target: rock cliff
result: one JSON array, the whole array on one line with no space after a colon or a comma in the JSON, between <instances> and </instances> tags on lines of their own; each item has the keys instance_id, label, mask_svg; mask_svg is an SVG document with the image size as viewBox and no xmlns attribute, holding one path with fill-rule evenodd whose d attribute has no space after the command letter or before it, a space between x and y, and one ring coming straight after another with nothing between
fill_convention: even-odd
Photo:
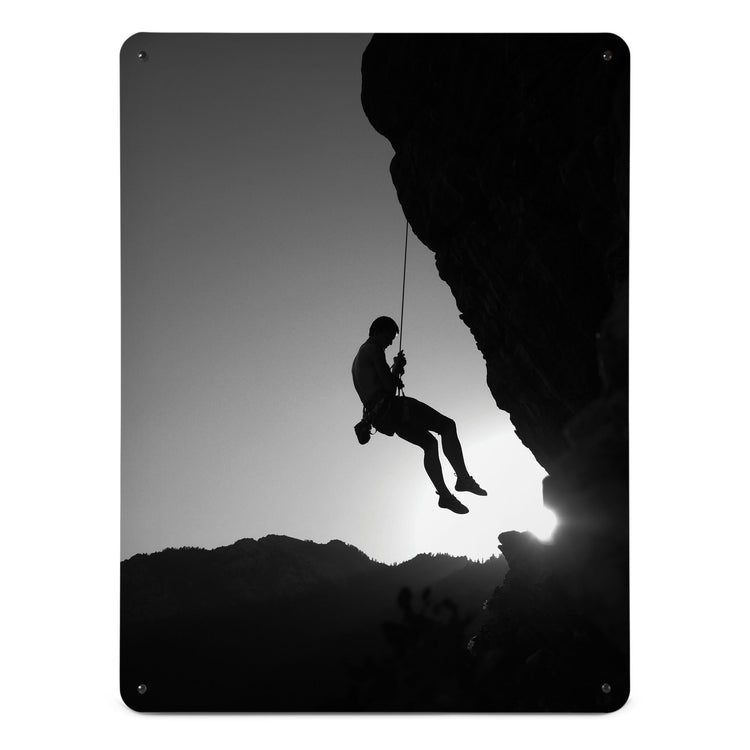
<instances>
[{"instance_id":1,"label":"rock cliff","mask_svg":"<svg viewBox=\"0 0 750 750\"><path fill-rule=\"evenodd\" d=\"M628 155L627 148L627 60L622 60L623 43L597 35L491 35L376 35L364 53L362 67L362 103L372 125L390 141L395 151L390 169L399 200L416 236L433 251L440 276L449 284L461 313L487 363L487 383L499 407L509 412L519 436L545 468L568 446L562 431L569 420L602 392L597 363L597 336L617 294L622 293L627 280ZM602 58L602 49L616 47L619 54L607 63Z\"/></svg>"},{"instance_id":2,"label":"rock cliff","mask_svg":"<svg viewBox=\"0 0 750 750\"><path fill-rule=\"evenodd\" d=\"M519 437L548 472L543 499L560 520L554 541L549 547L514 531L499 536L511 570L488 605L495 618L473 641L472 650L483 663L481 691L488 705L518 709L611 710L622 704L628 695L628 403L627 399L629 55L623 40L608 34L572 35L374 35L362 59L362 104L372 126L389 140L395 151L390 168L398 198L415 235L434 253L438 273L452 290L459 313L487 362L487 384L499 408L508 412Z\"/></svg>"}]
</instances>

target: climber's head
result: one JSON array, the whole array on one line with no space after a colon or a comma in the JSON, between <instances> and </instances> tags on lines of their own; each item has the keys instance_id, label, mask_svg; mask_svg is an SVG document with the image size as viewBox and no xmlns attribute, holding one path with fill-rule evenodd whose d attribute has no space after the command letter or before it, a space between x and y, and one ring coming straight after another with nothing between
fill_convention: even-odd
<instances>
[{"instance_id":1,"label":"climber's head","mask_svg":"<svg viewBox=\"0 0 750 750\"><path fill-rule=\"evenodd\" d=\"M399 331L399 327L392 318L385 316L381 316L374 320L370 327L369 332L370 338L380 344L384 349L391 345L396 335Z\"/></svg>"}]
</instances>

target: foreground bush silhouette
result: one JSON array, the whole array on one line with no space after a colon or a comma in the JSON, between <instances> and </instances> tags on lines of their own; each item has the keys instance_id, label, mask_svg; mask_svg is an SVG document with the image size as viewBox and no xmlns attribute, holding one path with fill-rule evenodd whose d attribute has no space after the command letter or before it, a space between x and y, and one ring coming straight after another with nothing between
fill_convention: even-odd
<instances>
[{"instance_id":1,"label":"foreground bush silhouette","mask_svg":"<svg viewBox=\"0 0 750 750\"><path fill-rule=\"evenodd\" d=\"M393 654L378 664L370 660L361 668L352 672L352 709L393 711L453 711L469 707L470 655L466 647L467 641L466 629L472 618L460 614L457 606L448 598L433 603L430 588L425 588L417 601L409 588L403 587L398 594L397 603L401 612L401 622L385 622L382 627L384 636Z\"/></svg>"}]
</instances>

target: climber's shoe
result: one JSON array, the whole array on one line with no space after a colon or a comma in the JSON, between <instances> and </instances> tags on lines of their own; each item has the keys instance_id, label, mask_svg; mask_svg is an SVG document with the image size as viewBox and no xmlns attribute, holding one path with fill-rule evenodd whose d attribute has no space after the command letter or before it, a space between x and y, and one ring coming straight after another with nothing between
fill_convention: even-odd
<instances>
[{"instance_id":1,"label":"climber's shoe","mask_svg":"<svg viewBox=\"0 0 750 750\"><path fill-rule=\"evenodd\" d=\"M464 479L458 478L454 489L459 492L470 492L477 495L486 496L487 492L477 484L473 477L468 475Z\"/></svg>"},{"instance_id":2,"label":"climber's shoe","mask_svg":"<svg viewBox=\"0 0 750 750\"><path fill-rule=\"evenodd\" d=\"M465 514L469 512L469 509L464 505L453 495L449 493L444 495L439 495L439 499L438 503L439 507L447 509L458 514Z\"/></svg>"}]
</instances>

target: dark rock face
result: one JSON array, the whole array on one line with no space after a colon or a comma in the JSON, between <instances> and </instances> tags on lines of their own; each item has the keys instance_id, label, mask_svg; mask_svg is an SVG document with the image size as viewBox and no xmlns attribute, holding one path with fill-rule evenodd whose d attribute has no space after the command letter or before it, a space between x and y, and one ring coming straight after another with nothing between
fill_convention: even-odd
<instances>
[{"instance_id":1,"label":"dark rock face","mask_svg":"<svg viewBox=\"0 0 750 750\"><path fill-rule=\"evenodd\" d=\"M461 313L487 363L488 384L499 407L509 412L519 436L545 468L568 447L562 431L566 423L603 390L597 366L596 338L603 321L627 281L628 141L626 53L620 40L595 35L375 35L362 57L362 101L367 117L396 149L390 169L400 202L416 236L434 252L439 275L449 284ZM602 60L603 47L618 50L612 61Z\"/></svg>"},{"instance_id":2,"label":"dark rock face","mask_svg":"<svg viewBox=\"0 0 750 750\"><path fill-rule=\"evenodd\" d=\"M472 642L477 707L522 710L611 710L623 704L628 695L628 402L627 398L629 58L627 47L615 35L375 35L362 57L362 103L371 124L393 144L392 177L403 210L415 234L435 255L437 270L452 290L459 311L486 360L488 385L499 408L508 411L518 435L549 474L544 483L544 501L559 517L553 545L542 545L528 535L502 533L499 541L511 569L487 606L493 617Z\"/></svg>"}]
</instances>

